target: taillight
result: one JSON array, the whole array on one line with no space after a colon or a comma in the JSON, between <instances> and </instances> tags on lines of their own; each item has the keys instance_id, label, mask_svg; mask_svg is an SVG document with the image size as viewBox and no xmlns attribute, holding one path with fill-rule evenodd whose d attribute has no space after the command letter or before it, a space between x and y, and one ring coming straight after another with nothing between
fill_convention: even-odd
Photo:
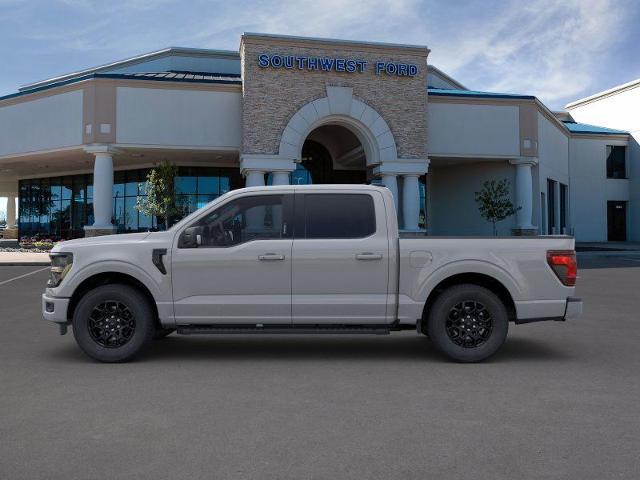
<instances>
[{"instance_id":1,"label":"taillight","mask_svg":"<svg viewBox=\"0 0 640 480\"><path fill-rule=\"evenodd\" d=\"M577 270L576 253L572 250L566 251L547 251L547 261L549 265L561 282L566 286L576 286Z\"/></svg>"}]
</instances>

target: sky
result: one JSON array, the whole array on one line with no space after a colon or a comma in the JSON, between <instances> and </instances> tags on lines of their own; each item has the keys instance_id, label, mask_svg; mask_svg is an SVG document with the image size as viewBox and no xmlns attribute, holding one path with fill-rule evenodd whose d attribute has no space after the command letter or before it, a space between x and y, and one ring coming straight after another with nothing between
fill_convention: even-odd
<instances>
[{"instance_id":1,"label":"sky","mask_svg":"<svg viewBox=\"0 0 640 480\"><path fill-rule=\"evenodd\" d=\"M568 102L640 77L640 0L486 0L482 1L356 0L256 0L251 1L183 0L0 0L0 95L14 92L21 85L171 46L238 50L240 34L246 31L425 45L432 49L427 61L454 77L469 89L535 95L551 109L560 109Z\"/></svg>"}]
</instances>

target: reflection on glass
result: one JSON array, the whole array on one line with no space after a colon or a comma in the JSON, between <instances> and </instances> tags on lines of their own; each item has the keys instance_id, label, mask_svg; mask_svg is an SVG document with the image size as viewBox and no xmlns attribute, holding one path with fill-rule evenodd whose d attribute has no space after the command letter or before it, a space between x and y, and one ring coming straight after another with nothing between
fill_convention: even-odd
<instances>
[{"instance_id":1,"label":"reflection on glass","mask_svg":"<svg viewBox=\"0 0 640 480\"><path fill-rule=\"evenodd\" d=\"M86 177L83 175L73 176L73 192L72 197L74 201L80 202L84 202L84 198L86 189Z\"/></svg>"},{"instance_id":2,"label":"reflection on glass","mask_svg":"<svg viewBox=\"0 0 640 480\"><path fill-rule=\"evenodd\" d=\"M52 201L55 201L61 199L61 192L62 186L60 178L50 178L50 197ZM47 196L47 190L48 190L43 178L42 189L43 198Z\"/></svg>"},{"instance_id":3,"label":"reflection on glass","mask_svg":"<svg viewBox=\"0 0 640 480\"><path fill-rule=\"evenodd\" d=\"M218 194L220 190L220 181L219 177L208 176L206 177L198 177L198 190L197 190L199 194ZM195 189L194 191L188 193L195 193Z\"/></svg>"},{"instance_id":4,"label":"reflection on glass","mask_svg":"<svg viewBox=\"0 0 640 480\"><path fill-rule=\"evenodd\" d=\"M196 192L197 177L191 176L179 176L175 178L175 186L177 194L188 194Z\"/></svg>"},{"instance_id":5,"label":"reflection on glass","mask_svg":"<svg viewBox=\"0 0 640 480\"><path fill-rule=\"evenodd\" d=\"M94 224L93 205L93 174L83 174L70 176L39 179L19 180L19 227L21 236L41 235L56 239L60 237L72 238L84 235L83 226ZM203 206L242 182L237 168L197 167L180 167L176 185L183 201L185 215ZM114 173L114 181L112 205L115 226L119 232L145 231L151 229L163 228L154 217L143 215L135 209L136 197L145 195L147 169L142 170L120 171Z\"/></svg>"},{"instance_id":6,"label":"reflection on glass","mask_svg":"<svg viewBox=\"0 0 640 480\"><path fill-rule=\"evenodd\" d=\"M300 163L298 163L295 170L291 173L291 185L304 185L313 184L312 180L311 175L304 166Z\"/></svg>"},{"instance_id":7,"label":"reflection on glass","mask_svg":"<svg viewBox=\"0 0 640 480\"><path fill-rule=\"evenodd\" d=\"M227 193L231 190L230 179L229 177L224 176L219 178L220 182L220 189L219 191L220 195Z\"/></svg>"},{"instance_id":8,"label":"reflection on glass","mask_svg":"<svg viewBox=\"0 0 640 480\"><path fill-rule=\"evenodd\" d=\"M135 197L126 197L125 202L125 221L126 231L137 231L138 227L138 212L135 207L137 198Z\"/></svg>"},{"instance_id":9,"label":"reflection on glass","mask_svg":"<svg viewBox=\"0 0 640 480\"><path fill-rule=\"evenodd\" d=\"M70 200L72 197L72 181L71 177L62 177L62 189L61 198L64 200Z\"/></svg>"},{"instance_id":10,"label":"reflection on glass","mask_svg":"<svg viewBox=\"0 0 640 480\"><path fill-rule=\"evenodd\" d=\"M116 228L119 233L125 231L125 217L124 198L114 198L113 206L113 210L114 224Z\"/></svg>"}]
</instances>

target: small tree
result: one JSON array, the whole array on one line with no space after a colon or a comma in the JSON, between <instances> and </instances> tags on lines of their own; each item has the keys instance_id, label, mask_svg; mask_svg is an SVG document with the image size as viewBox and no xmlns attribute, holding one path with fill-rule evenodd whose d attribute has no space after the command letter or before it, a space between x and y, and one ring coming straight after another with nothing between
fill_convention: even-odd
<instances>
[{"instance_id":1,"label":"small tree","mask_svg":"<svg viewBox=\"0 0 640 480\"><path fill-rule=\"evenodd\" d=\"M141 189L145 189L146 196L137 196L136 210L146 215L163 217L166 229L171 226L172 217L182 213L182 209L178 203L175 188L175 178L178 173L178 167L168 161L163 161L157 166L150 170L146 179L146 185L140 184Z\"/></svg>"},{"instance_id":2,"label":"small tree","mask_svg":"<svg viewBox=\"0 0 640 480\"><path fill-rule=\"evenodd\" d=\"M511 201L510 194L509 183L507 179L503 179L499 181L492 180L484 182L482 190L475 193L475 200L478 205L479 212L484 219L492 223L494 237L497 236L497 223L515 214L521 207L515 207Z\"/></svg>"}]
</instances>

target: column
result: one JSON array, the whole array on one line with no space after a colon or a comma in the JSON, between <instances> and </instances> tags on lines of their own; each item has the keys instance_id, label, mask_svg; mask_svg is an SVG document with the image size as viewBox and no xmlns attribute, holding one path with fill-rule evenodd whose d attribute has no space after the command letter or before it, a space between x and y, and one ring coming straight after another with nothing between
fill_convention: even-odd
<instances>
[{"instance_id":1,"label":"column","mask_svg":"<svg viewBox=\"0 0 640 480\"><path fill-rule=\"evenodd\" d=\"M245 172L245 179L246 177L245 186L250 187L265 186L265 182L264 178L265 172L260 170L249 170Z\"/></svg>"},{"instance_id":2,"label":"column","mask_svg":"<svg viewBox=\"0 0 640 480\"><path fill-rule=\"evenodd\" d=\"M532 166L537 163L537 159L522 158L510 161L516 168L515 194L516 200L516 208L521 207L516 213L516 225L515 234L524 235L535 235L537 228L532 224L533 202L533 185Z\"/></svg>"},{"instance_id":3,"label":"column","mask_svg":"<svg viewBox=\"0 0 640 480\"><path fill-rule=\"evenodd\" d=\"M108 146L92 146L85 148L85 151L94 155L93 188L93 199L94 221L93 225L89 226L85 226L85 236L91 236L106 235L114 233L115 229L112 223L113 209L113 158L114 150Z\"/></svg>"},{"instance_id":4,"label":"column","mask_svg":"<svg viewBox=\"0 0 640 480\"><path fill-rule=\"evenodd\" d=\"M393 198L396 210L397 212L399 206L398 195L398 191L397 178L396 174L382 174L382 181L383 185L387 187L391 191Z\"/></svg>"},{"instance_id":5,"label":"column","mask_svg":"<svg viewBox=\"0 0 640 480\"><path fill-rule=\"evenodd\" d=\"M420 191L419 178L428 172L430 162L429 159L396 159L388 160L376 166L373 170L373 175L381 178L383 183L392 193L396 210L398 214L402 211L402 220L398 222L402 230L419 231L420 201ZM399 188L399 176L402 180L402 189Z\"/></svg>"},{"instance_id":6,"label":"column","mask_svg":"<svg viewBox=\"0 0 640 480\"><path fill-rule=\"evenodd\" d=\"M409 175L405 174L403 177L403 187L402 191L403 201L403 230L414 231L418 231L420 208L419 175Z\"/></svg>"},{"instance_id":7,"label":"column","mask_svg":"<svg viewBox=\"0 0 640 480\"><path fill-rule=\"evenodd\" d=\"M264 229L265 219L265 211L264 207L256 207L247 211L245 215L246 225L247 232L259 232ZM265 172L262 170L246 170L245 175L246 179L245 184L246 187L260 187L265 185Z\"/></svg>"},{"instance_id":8,"label":"column","mask_svg":"<svg viewBox=\"0 0 640 480\"><path fill-rule=\"evenodd\" d=\"M272 186L289 185L289 171L272 171ZM283 213L281 208L274 208L272 212L272 223L274 229L279 229L282 233L283 229L282 226L283 220L282 213Z\"/></svg>"},{"instance_id":9,"label":"column","mask_svg":"<svg viewBox=\"0 0 640 480\"><path fill-rule=\"evenodd\" d=\"M16 228L16 207L15 196L7 196L7 207L6 214L7 212L6 223L6 229L12 229Z\"/></svg>"},{"instance_id":10,"label":"column","mask_svg":"<svg viewBox=\"0 0 640 480\"><path fill-rule=\"evenodd\" d=\"M272 174L273 175L272 180L272 184L273 186L284 185L289 185L290 181L289 180L289 171L273 171Z\"/></svg>"}]
</instances>

